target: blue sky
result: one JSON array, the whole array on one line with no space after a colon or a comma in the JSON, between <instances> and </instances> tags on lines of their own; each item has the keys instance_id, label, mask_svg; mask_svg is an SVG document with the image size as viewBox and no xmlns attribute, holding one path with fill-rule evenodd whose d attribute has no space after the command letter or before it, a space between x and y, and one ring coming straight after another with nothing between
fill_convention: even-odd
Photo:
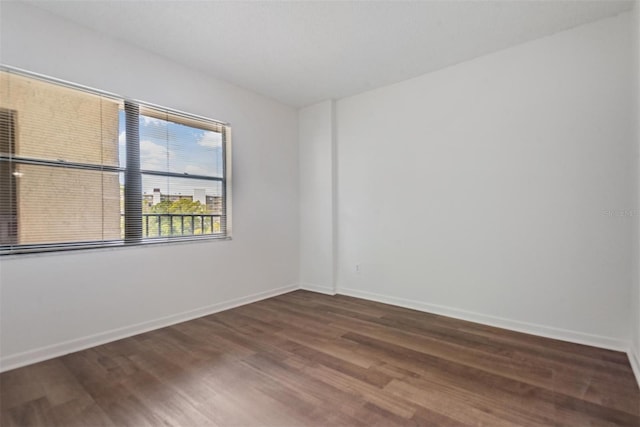
<instances>
[{"instance_id":1,"label":"blue sky","mask_svg":"<svg viewBox=\"0 0 640 427\"><path fill-rule=\"evenodd\" d=\"M152 193L154 188L159 188L163 194L178 194L193 195L194 188L204 188L207 195L220 195L220 187L219 183L211 181L191 179L186 178L190 174L222 177L221 134L172 122L140 115L140 136L141 170L167 171L177 173L186 173L185 178L169 178L146 175L142 177L143 192L148 194ZM120 163L122 167L126 166L126 156L125 143L126 139L124 111L121 110L119 124L119 151Z\"/></svg>"}]
</instances>

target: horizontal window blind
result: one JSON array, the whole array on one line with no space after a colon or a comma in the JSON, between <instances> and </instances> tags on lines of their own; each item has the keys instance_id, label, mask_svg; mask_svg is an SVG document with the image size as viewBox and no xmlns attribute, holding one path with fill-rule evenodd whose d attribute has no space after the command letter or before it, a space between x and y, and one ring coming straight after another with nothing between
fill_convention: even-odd
<instances>
[{"instance_id":1,"label":"horizontal window blind","mask_svg":"<svg viewBox=\"0 0 640 427\"><path fill-rule=\"evenodd\" d=\"M0 254L210 238L230 236L228 199L230 192L228 176L229 146L229 126L223 123L155 106L129 101L119 97L32 75L3 67L0 71Z\"/></svg>"}]
</instances>

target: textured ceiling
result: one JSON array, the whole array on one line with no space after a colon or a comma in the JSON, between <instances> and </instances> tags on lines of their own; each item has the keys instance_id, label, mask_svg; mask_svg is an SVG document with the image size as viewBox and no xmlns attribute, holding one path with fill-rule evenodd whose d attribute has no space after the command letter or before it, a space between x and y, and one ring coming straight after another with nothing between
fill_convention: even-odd
<instances>
[{"instance_id":1,"label":"textured ceiling","mask_svg":"<svg viewBox=\"0 0 640 427\"><path fill-rule=\"evenodd\" d=\"M632 1L524 1L387 1L297 2L142 1L30 1L36 6L100 32L164 56L218 78L252 90L293 106L304 106L324 99L339 98L410 78L485 54L626 11L633 7Z\"/></svg>"}]
</instances>

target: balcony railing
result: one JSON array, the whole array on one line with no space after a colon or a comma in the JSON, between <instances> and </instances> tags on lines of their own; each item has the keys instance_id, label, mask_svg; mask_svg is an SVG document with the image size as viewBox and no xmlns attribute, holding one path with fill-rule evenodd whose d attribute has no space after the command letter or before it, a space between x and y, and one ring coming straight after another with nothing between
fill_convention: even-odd
<instances>
[{"instance_id":1,"label":"balcony railing","mask_svg":"<svg viewBox=\"0 0 640 427\"><path fill-rule=\"evenodd\" d=\"M221 224L222 215L218 214L200 214L202 213L186 214L152 213L142 213L143 225L143 238L183 236L212 235L222 233ZM122 214L122 222L124 225L124 214Z\"/></svg>"}]
</instances>

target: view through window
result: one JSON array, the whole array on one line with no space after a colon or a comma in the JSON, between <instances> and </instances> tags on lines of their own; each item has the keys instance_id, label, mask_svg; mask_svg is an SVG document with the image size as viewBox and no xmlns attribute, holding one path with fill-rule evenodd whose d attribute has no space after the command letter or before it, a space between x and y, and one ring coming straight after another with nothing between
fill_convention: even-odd
<instances>
[{"instance_id":1,"label":"view through window","mask_svg":"<svg viewBox=\"0 0 640 427\"><path fill-rule=\"evenodd\" d=\"M128 101L118 97L45 79L3 68L0 72L0 253L5 254L31 251L193 239L229 237L229 184L228 180L229 126L223 123L150 105Z\"/></svg>"}]
</instances>

